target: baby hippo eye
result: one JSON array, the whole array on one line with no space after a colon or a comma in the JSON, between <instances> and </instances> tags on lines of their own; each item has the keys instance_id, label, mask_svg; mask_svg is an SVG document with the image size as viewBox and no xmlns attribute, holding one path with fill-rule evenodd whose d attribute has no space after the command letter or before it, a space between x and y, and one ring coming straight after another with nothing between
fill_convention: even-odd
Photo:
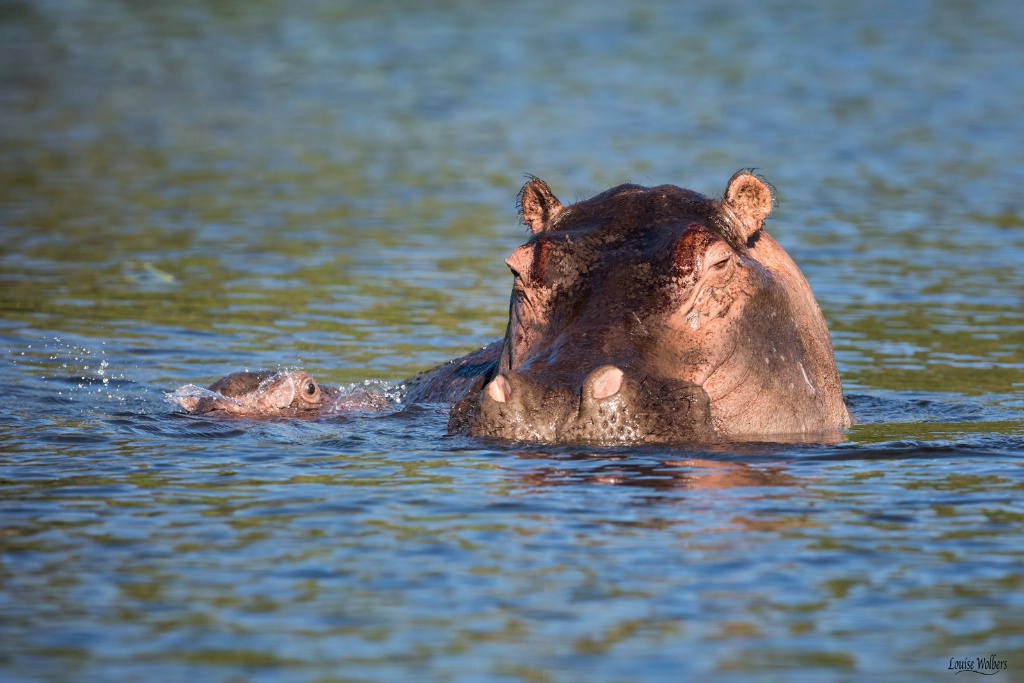
<instances>
[{"instance_id":1,"label":"baby hippo eye","mask_svg":"<svg viewBox=\"0 0 1024 683\"><path fill-rule=\"evenodd\" d=\"M316 395L318 388L315 382L311 379L306 381L303 387L303 391L307 396L312 397Z\"/></svg>"}]
</instances>

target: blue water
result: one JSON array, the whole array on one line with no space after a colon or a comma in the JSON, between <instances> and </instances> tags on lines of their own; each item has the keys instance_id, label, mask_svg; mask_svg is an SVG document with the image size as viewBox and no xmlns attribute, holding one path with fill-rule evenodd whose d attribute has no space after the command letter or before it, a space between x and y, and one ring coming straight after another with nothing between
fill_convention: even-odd
<instances>
[{"instance_id":1,"label":"blue water","mask_svg":"<svg viewBox=\"0 0 1024 683\"><path fill-rule=\"evenodd\" d=\"M0 679L15 681L765 681L960 680L951 661L1006 661L991 680L1023 680L1024 662L1024 310L1024 11L1015 2L863 2L420 3L62 2L0 2L0 380L7 391L0 412ZM777 189L778 207L767 228L805 271L829 323L849 403L860 421L837 446L732 444L712 449L537 447L445 436L446 409L431 405L308 421L216 421L183 415L166 395L242 369L304 368L327 384L394 383L501 335L511 279L502 261L525 237L514 202L527 173L541 176L565 203L623 182L678 184L714 196L743 167L756 167Z\"/></svg>"}]
</instances>

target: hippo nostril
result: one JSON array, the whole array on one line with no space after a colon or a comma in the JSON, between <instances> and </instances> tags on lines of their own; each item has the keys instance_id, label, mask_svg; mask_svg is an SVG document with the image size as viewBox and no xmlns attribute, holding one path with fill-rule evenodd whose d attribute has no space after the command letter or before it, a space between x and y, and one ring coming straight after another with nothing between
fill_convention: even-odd
<instances>
[{"instance_id":1,"label":"hippo nostril","mask_svg":"<svg viewBox=\"0 0 1024 683\"><path fill-rule=\"evenodd\" d=\"M604 366L594 371L590 376L588 380L590 394L595 399L603 399L611 396L617 393L622 387L624 374L622 370L614 366Z\"/></svg>"},{"instance_id":2,"label":"hippo nostril","mask_svg":"<svg viewBox=\"0 0 1024 683\"><path fill-rule=\"evenodd\" d=\"M486 389L488 396L495 401L501 403L506 403L511 397L511 387L507 379L503 375L499 375L488 384Z\"/></svg>"}]
</instances>

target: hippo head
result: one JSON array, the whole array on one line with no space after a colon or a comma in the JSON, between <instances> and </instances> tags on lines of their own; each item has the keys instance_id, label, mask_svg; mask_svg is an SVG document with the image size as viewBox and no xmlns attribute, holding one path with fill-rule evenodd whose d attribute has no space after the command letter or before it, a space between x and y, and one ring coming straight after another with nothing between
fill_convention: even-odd
<instances>
[{"instance_id":1,"label":"hippo head","mask_svg":"<svg viewBox=\"0 0 1024 683\"><path fill-rule=\"evenodd\" d=\"M772 189L756 175L741 171L729 181L723 200L715 200L669 184L651 188L625 184L573 205L563 206L543 181L531 178L520 194L521 216L533 235L506 260L514 279L507 330L498 365L483 390L454 406L450 429L475 435L541 442L703 442L736 438L792 440L841 429L849 424L826 325L805 279L785 252L761 229L773 206Z\"/></svg>"},{"instance_id":2,"label":"hippo head","mask_svg":"<svg viewBox=\"0 0 1024 683\"><path fill-rule=\"evenodd\" d=\"M255 372L239 372L228 375L210 385L206 390L180 395L177 400L186 411L192 414L212 414L241 417L296 416L317 414L330 403L332 388L322 387L309 374L300 370L286 372L259 371Z\"/></svg>"},{"instance_id":3,"label":"hippo head","mask_svg":"<svg viewBox=\"0 0 1024 683\"><path fill-rule=\"evenodd\" d=\"M236 372L221 378L205 389L189 385L180 389L170 396L187 412L194 415L208 415L220 417L270 418L308 418L340 413L383 411L391 407L391 400L368 382L362 387L342 388L320 384L310 375L303 370Z\"/></svg>"}]
</instances>

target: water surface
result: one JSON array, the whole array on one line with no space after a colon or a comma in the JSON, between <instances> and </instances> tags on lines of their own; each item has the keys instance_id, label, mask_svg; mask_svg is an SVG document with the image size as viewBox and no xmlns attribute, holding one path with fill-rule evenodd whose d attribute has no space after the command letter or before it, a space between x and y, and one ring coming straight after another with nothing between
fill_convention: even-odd
<instances>
[{"instance_id":1,"label":"water surface","mask_svg":"<svg viewBox=\"0 0 1024 683\"><path fill-rule=\"evenodd\" d=\"M1019 680L1024 670L1024 151L1024 12L1014 2L911 2L483 3L187 2L154 4L87 0L0 4L0 372L7 397L0 415L0 673L5 680L438 681L933 680L955 675L949 660L996 657L1008 663L992 680ZM526 236L515 215L515 197L528 172L544 178L566 203L621 182L674 183L714 196L744 167L754 167L777 187L778 207L768 227L804 270L828 319L849 402L861 422L839 446L731 445L715 449L531 447L446 437L443 406L415 406L386 415L342 415L311 422L214 421L181 415L165 394L242 369L304 368L327 383L393 382L482 345L503 332L510 278L502 261Z\"/></svg>"}]
</instances>

